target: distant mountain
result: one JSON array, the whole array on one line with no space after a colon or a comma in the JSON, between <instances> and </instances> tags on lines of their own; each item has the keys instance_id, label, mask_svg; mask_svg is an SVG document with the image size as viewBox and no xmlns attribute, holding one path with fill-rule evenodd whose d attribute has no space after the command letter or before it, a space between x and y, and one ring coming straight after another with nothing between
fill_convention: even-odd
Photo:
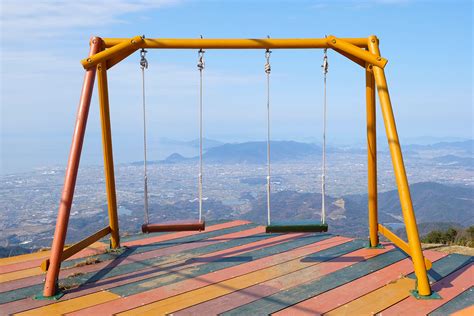
<instances>
[{"instance_id":1,"label":"distant mountain","mask_svg":"<svg viewBox=\"0 0 474 316\"><path fill-rule=\"evenodd\" d=\"M184 162L190 159L188 158L187 158L177 153L173 153L164 160L161 162L168 163L177 163Z\"/></svg>"},{"instance_id":2,"label":"distant mountain","mask_svg":"<svg viewBox=\"0 0 474 316\"><path fill-rule=\"evenodd\" d=\"M168 138L159 138L159 143L167 145L182 146L188 146L194 148L198 148L199 146L199 139L196 139L188 141L184 141L176 140ZM224 144L224 143L217 140L215 140L207 138L203 138L203 148L206 149L212 148Z\"/></svg>"},{"instance_id":3,"label":"distant mountain","mask_svg":"<svg viewBox=\"0 0 474 316\"><path fill-rule=\"evenodd\" d=\"M262 141L257 141L238 143L229 143L223 144L217 141L205 139L204 161L211 163L254 163L261 164L266 162L266 142ZM441 142L429 145L410 145L404 146L403 151L406 157L419 157L419 152L426 151L438 151L440 156L432 159L432 161L439 164L473 168L474 160L474 140L466 140L468 141L450 142ZM310 158L320 158L322 150L320 146L316 144L291 141L271 141L271 159L276 162L287 161L295 161ZM178 153L173 153L165 159L161 161L149 161L150 164L159 163L179 163L196 161L199 157L185 157ZM327 153L366 154L366 148L348 147L336 147L328 146ZM186 142L181 142L166 140L166 141L188 146L199 146L198 140ZM135 166L144 162L134 162Z\"/></svg>"},{"instance_id":4,"label":"distant mountain","mask_svg":"<svg viewBox=\"0 0 474 316\"><path fill-rule=\"evenodd\" d=\"M266 142L260 141L250 142L232 144L226 144L216 147L210 149L205 153L204 158L207 162L216 163L265 163L267 156L267 151ZM302 143L293 141L272 141L270 145L271 149L271 155L272 161L297 160L321 154L321 149L318 145L306 143Z\"/></svg>"},{"instance_id":5,"label":"distant mountain","mask_svg":"<svg viewBox=\"0 0 474 316\"><path fill-rule=\"evenodd\" d=\"M435 162L441 165L446 165L460 167L468 167L473 168L474 166L474 158L472 157L461 157L454 155L443 155L445 156L436 157L432 159Z\"/></svg>"},{"instance_id":6,"label":"distant mountain","mask_svg":"<svg viewBox=\"0 0 474 316\"><path fill-rule=\"evenodd\" d=\"M470 156L474 155L474 140L465 140L467 141L447 142L439 142L434 144L426 145L422 145L412 144L403 147L409 150L445 150L450 151L461 152L465 154Z\"/></svg>"},{"instance_id":7,"label":"distant mountain","mask_svg":"<svg viewBox=\"0 0 474 316\"><path fill-rule=\"evenodd\" d=\"M474 187L444 185L432 182L411 184L412 199L418 223L423 234L428 233L430 229L456 226L469 226L474 224ZM338 199L327 196L327 217L331 232L352 236L362 237L368 235L367 210L367 194L346 195ZM320 221L321 203L321 193L306 193L291 191L281 191L271 195L272 215L275 220L310 219ZM379 193L379 222L388 226L397 231L404 228L402 214L397 190ZM265 223L266 197L262 195L252 200L252 209L241 216L247 219L261 223Z\"/></svg>"}]
</instances>

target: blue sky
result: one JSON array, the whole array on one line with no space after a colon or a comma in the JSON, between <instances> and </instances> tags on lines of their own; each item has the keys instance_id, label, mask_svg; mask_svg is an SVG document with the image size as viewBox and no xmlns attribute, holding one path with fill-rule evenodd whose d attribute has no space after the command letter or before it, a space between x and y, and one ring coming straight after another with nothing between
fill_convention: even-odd
<instances>
[{"instance_id":1,"label":"blue sky","mask_svg":"<svg viewBox=\"0 0 474 316\"><path fill-rule=\"evenodd\" d=\"M79 60L87 55L89 36L126 37L144 34L148 37L256 38L261 37L323 37L328 34L344 37L365 37L374 33L381 39L381 54L389 60L386 70L400 136L407 140L424 136L473 138L472 79L472 1L419 1L397 0L333 1L221 1L151 0L133 1L118 0L100 1L21 1L3 0L1 4L1 139L2 173L45 165L65 164L70 143L83 76ZM205 89L205 137L228 141L265 139L265 102L264 51L210 51L206 51ZM321 136L322 93L321 50L282 50L272 53L272 122L274 139L319 140ZM148 89L150 146L161 137L188 140L198 136L198 72L196 68L197 51L156 51L149 52ZM365 137L364 71L333 51L329 52L328 103L328 140L334 143L364 143ZM139 56L135 54L109 72L109 79L114 150L117 162L141 159L141 124ZM100 129L97 98L94 94L86 137L84 162L100 162ZM379 136L384 137L383 125L379 119Z\"/></svg>"}]
</instances>

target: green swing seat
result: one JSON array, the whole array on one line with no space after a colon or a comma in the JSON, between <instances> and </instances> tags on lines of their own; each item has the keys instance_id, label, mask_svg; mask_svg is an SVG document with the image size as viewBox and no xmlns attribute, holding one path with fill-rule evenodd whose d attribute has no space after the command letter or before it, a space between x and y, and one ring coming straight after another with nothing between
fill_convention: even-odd
<instances>
[{"instance_id":1,"label":"green swing seat","mask_svg":"<svg viewBox=\"0 0 474 316\"><path fill-rule=\"evenodd\" d=\"M311 221L272 221L270 225L266 226L266 233L292 233L313 232L328 232L328 224L326 223Z\"/></svg>"}]
</instances>

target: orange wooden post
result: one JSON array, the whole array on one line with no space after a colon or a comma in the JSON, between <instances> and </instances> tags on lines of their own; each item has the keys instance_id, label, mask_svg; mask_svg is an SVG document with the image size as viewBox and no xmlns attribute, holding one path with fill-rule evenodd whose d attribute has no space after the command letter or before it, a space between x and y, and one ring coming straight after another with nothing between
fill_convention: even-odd
<instances>
[{"instance_id":1,"label":"orange wooden post","mask_svg":"<svg viewBox=\"0 0 474 316\"><path fill-rule=\"evenodd\" d=\"M96 73L96 68L92 67L86 71L76 119L75 127L68 161L58 214L55 232L50 255L50 266L47 273L45 283L43 294L46 297L55 296L57 289L57 281L61 264L61 257L64 247L70 213L78 171L83 142L86 129L87 121ZM101 51L101 39L97 37L91 38L89 57Z\"/></svg>"},{"instance_id":2,"label":"orange wooden post","mask_svg":"<svg viewBox=\"0 0 474 316\"><path fill-rule=\"evenodd\" d=\"M109 221L110 231L111 229L110 247L114 249L120 247L120 243L118 217L117 208L114 168L111 129L108 90L106 62L98 64L97 68L98 88L102 137L104 164L104 171L106 186Z\"/></svg>"},{"instance_id":3,"label":"orange wooden post","mask_svg":"<svg viewBox=\"0 0 474 316\"><path fill-rule=\"evenodd\" d=\"M374 64L373 71L379 97L381 110L384 122L396 180L402 212L406 228L408 243L410 247L410 255L414 264L414 269L417 279L417 290L419 295L428 297L432 294L420 241L415 215L414 211L407 177L397 130L384 70ZM368 44L370 51L376 55L380 55L378 40L375 36L370 36Z\"/></svg>"},{"instance_id":4,"label":"orange wooden post","mask_svg":"<svg viewBox=\"0 0 474 316\"><path fill-rule=\"evenodd\" d=\"M368 165L368 213L369 229L370 247L375 247L379 244L378 233L378 209L377 186L377 157L376 134L376 115L375 82L372 69L372 65L368 65L366 71L366 105L367 127L367 143Z\"/></svg>"}]
</instances>

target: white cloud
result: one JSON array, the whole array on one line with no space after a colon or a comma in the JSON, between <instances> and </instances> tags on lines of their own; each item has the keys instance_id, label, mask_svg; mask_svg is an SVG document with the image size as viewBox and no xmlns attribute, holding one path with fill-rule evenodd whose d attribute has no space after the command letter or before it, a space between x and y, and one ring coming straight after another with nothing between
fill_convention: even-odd
<instances>
[{"instance_id":1,"label":"white cloud","mask_svg":"<svg viewBox=\"0 0 474 316\"><path fill-rule=\"evenodd\" d=\"M38 38L51 37L78 28L85 28L110 25L110 24L125 23L125 19L121 19L127 14L156 9L181 3L181 0L139 0L135 1L121 0L83 0L79 1L53 0L2 0L1 5L1 13L0 18L2 29L2 34L3 40L16 37L16 36Z\"/></svg>"}]
</instances>

